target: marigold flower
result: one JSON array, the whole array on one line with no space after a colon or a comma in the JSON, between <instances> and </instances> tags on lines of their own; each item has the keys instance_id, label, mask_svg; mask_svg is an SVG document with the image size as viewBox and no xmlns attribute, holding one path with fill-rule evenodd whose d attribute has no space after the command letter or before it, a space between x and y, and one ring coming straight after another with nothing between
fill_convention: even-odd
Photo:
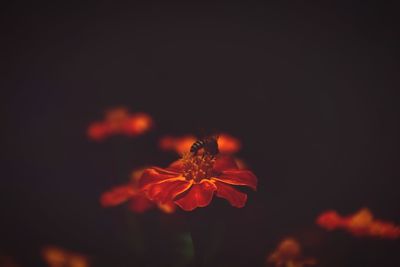
<instances>
[{"instance_id":1,"label":"marigold flower","mask_svg":"<svg viewBox=\"0 0 400 267\"><path fill-rule=\"evenodd\" d=\"M316 260L312 258L304 259L302 255L301 247L298 241L292 238L284 238L279 244L275 251L267 257L267 262L274 264L277 267L300 267L314 265L316 264Z\"/></svg>"},{"instance_id":2,"label":"marigold flower","mask_svg":"<svg viewBox=\"0 0 400 267\"><path fill-rule=\"evenodd\" d=\"M68 251L64 249L52 246L49 246L42 249L42 257L47 264L51 267L89 267L89 261L87 257L81 254L73 252Z\"/></svg>"},{"instance_id":3,"label":"marigold flower","mask_svg":"<svg viewBox=\"0 0 400 267\"><path fill-rule=\"evenodd\" d=\"M179 154L183 154L189 151L193 143L198 139L192 135L183 135L185 136L178 137L166 136L160 139L159 145L162 150L169 151L174 151ZM231 154L235 153L240 150L241 146L240 142L237 138L225 133L221 133L223 134L219 134L217 142L218 144L219 152L223 154Z\"/></svg>"},{"instance_id":4,"label":"marigold flower","mask_svg":"<svg viewBox=\"0 0 400 267\"><path fill-rule=\"evenodd\" d=\"M234 186L246 186L256 190L257 184L257 178L250 170L240 170L233 159L229 156L216 155L216 157L208 154L195 154L187 153L179 160L173 163L167 168L152 167L145 170L140 180L140 187L146 194L148 198L159 203L165 203L172 201L184 210L189 211L193 210L198 207L204 207L209 205L214 195L228 200L231 205L238 208L242 208L245 204L248 196L234 188Z\"/></svg>"},{"instance_id":5,"label":"marigold flower","mask_svg":"<svg viewBox=\"0 0 400 267\"><path fill-rule=\"evenodd\" d=\"M123 185L117 186L106 192L102 194L100 198L100 202L103 207L111 207L119 205L129 201L129 209L136 213L142 213L146 211L155 207L156 205L153 201L149 200L145 194L139 189L138 184L138 180L141 176L145 168L141 168L132 172L131 179L129 183ZM168 203L158 204L158 208L166 213L173 213L176 209L174 204L171 202L166 202Z\"/></svg>"},{"instance_id":6,"label":"marigold flower","mask_svg":"<svg viewBox=\"0 0 400 267\"><path fill-rule=\"evenodd\" d=\"M392 223L378 220L375 220L371 211L367 208L363 208L354 214L349 216L343 217L338 214L334 211L328 211L321 214L317 219L317 224L323 228L329 230L339 229L343 229L355 236L367 236L392 239L400 238L400 227Z\"/></svg>"},{"instance_id":7,"label":"marigold flower","mask_svg":"<svg viewBox=\"0 0 400 267\"><path fill-rule=\"evenodd\" d=\"M127 109L123 108L116 108L106 112L104 120L99 122L94 122L89 125L87 132L88 137L93 140L99 141L103 140L112 135L120 134L130 136L137 136L142 134L146 132L153 127L153 119L148 114L144 113L136 113L130 114Z\"/></svg>"}]
</instances>

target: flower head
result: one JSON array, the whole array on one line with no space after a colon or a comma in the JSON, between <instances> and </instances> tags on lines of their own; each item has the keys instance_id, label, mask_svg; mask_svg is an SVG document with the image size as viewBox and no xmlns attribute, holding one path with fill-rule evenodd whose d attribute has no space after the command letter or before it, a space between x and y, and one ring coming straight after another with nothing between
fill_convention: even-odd
<instances>
[{"instance_id":1,"label":"flower head","mask_svg":"<svg viewBox=\"0 0 400 267\"><path fill-rule=\"evenodd\" d=\"M130 114L127 109L123 108L116 108L110 110L106 112L104 120L99 122L94 122L90 124L87 130L87 134L89 138L93 140L100 141L105 139L110 136L115 135L137 136L143 134L149 130L153 127L153 120L148 114L144 113L136 113Z\"/></svg>"},{"instance_id":2,"label":"flower head","mask_svg":"<svg viewBox=\"0 0 400 267\"><path fill-rule=\"evenodd\" d=\"M42 257L45 262L51 267L89 267L90 263L88 257L78 253L69 251L58 247L52 246L47 246L42 249Z\"/></svg>"},{"instance_id":3,"label":"flower head","mask_svg":"<svg viewBox=\"0 0 400 267\"><path fill-rule=\"evenodd\" d=\"M298 241L292 238L284 238L279 244L275 251L267 257L267 262L271 263L278 267L298 267L311 266L316 264L316 260L312 258L306 258L308 259L303 258L302 254L301 247Z\"/></svg>"},{"instance_id":4,"label":"flower head","mask_svg":"<svg viewBox=\"0 0 400 267\"><path fill-rule=\"evenodd\" d=\"M237 190L234 186L245 186L256 190L257 184L257 178L251 171L238 169L237 165L232 157L219 155L215 156L207 154L197 154L185 153L181 159L173 163L167 168L152 167L145 170L140 181L140 187L146 194L148 198L159 203L165 203L172 201L184 210L189 211L209 205L214 195L221 198L227 199L232 206L240 208L244 206L247 200L247 195Z\"/></svg>"},{"instance_id":5,"label":"flower head","mask_svg":"<svg viewBox=\"0 0 400 267\"><path fill-rule=\"evenodd\" d=\"M317 219L317 224L323 228L329 230L339 229L343 229L355 236L367 236L392 239L400 238L400 227L392 223L374 219L372 212L368 208L364 208L355 213L355 214L343 217L334 211L328 211L321 214Z\"/></svg>"}]
</instances>

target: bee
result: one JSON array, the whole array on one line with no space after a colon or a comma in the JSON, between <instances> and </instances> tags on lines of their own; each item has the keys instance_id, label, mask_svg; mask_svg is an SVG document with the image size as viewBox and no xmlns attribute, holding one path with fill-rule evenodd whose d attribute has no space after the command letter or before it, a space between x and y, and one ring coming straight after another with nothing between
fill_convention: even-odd
<instances>
[{"instance_id":1,"label":"bee","mask_svg":"<svg viewBox=\"0 0 400 267\"><path fill-rule=\"evenodd\" d=\"M204 155L210 155L214 157L215 156L219 153L218 144L217 142L218 136L214 135L215 136L211 136L200 139L193 143L189 151L193 154L191 155L196 155L199 150L203 149L204 153Z\"/></svg>"}]
</instances>

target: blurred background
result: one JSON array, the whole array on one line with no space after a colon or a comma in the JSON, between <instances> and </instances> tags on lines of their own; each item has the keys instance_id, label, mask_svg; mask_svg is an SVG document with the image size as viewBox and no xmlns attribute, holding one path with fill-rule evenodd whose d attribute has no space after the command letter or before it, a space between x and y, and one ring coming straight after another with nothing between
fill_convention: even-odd
<instances>
[{"instance_id":1,"label":"blurred background","mask_svg":"<svg viewBox=\"0 0 400 267\"><path fill-rule=\"evenodd\" d=\"M258 192L250 192L246 208L236 210L218 198L207 208L221 210L224 217L224 235L216 246L217 266L265 266L265 259L284 237L293 236L302 244L304 253L317 259L320 266L400 266L400 241L371 238L357 238L343 231L328 232L315 224L316 216L331 208L342 214L351 214L363 207L369 207L377 218L400 224L399 167L399 127L397 91L399 87L399 34L397 9L391 4L338 4L327 6L316 2L311 5L274 3L223 4L150 2L119 4L104 3L32 3L10 2L3 6L1 14L2 28L2 106L2 168L0 194L0 266L48 266L42 255L43 247L54 246L87 256L91 266L192 266L193 250L183 210L170 215L154 210L139 215L131 212L124 205L104 210L99 203L100 194L114 186L128 182L132 169L147 165L165 166L177 158L177 154L161 151L158 147L158 139L164 135L202 134L223 131L238 137L243 147L239 153L259 179ZM86 134L89 123L103 119L105 109L126 106L131 112L146 112L154 119L155 127L151 132L134 138L114 136L102 142L90 141Z\"/></svg>"}]
</instances>

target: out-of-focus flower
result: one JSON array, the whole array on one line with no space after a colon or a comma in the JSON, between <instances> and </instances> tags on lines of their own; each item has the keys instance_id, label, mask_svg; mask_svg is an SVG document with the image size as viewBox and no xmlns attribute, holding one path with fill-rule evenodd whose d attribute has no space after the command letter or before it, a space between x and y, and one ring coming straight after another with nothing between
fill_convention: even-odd
<instances>
[{"instance_id":1,"label":"out-of-focus flower","mask_svg":"<svg viewBox=\"0 0 400 267\"><path fill-rule=\"evenodd\" d=\"M53 246L49 246L42 249L42 257L45 262L51 267L89 267L90 265L89 259L85 256L81 254L65 250L61 248Z\"/></svg>"},{"instance_id":2,"label":"out-of-focus flower","mask_svg":"<svg viewBox=\"0 0 400 267\"><path fill-rule=\"evenodd\" d=\"M94 122L90 124L87 130L87 134L89 138L93 140L100 141L105 139L110 136L119 134L134 137L143 134L149 130L153 127L153 120L149 114L143 113L136 113L130 114L127 109L123 108L116 108L106 112L104 120L99 122Z\"/></svg>"},{"instance_id":3,"label":"out-of-focus flower","mask_svg":"<svg viewBox=\"0 0 400 267\"><path fill-rule=\"evenodd\" d=\"M238 169L237 165L232 157L225 155L218 155L215 157L208 154L197 154L185 153L181 159L173 163L167 168L152 167L145 170L140 180L140 187L146 194L148 198L158 203L166 203L172 201L184 210L189 211L193 210L198 207L204 207L210 204L214 194L229 201L232 206L240 208L244 206L248 196L234 188L234 186L246 186L256 190L257 184L257 178L251 171Z\"/></svg>"},{"instance_id":4,"label":"out-of-focus flower","mask_svg":"<svg viewBox=\"0 0 400 267\"><path fill-rule=\"evenodd\" d=\"M169 151L174 151L178 153L178 154L182 154L189 151L191 146L197 140L195 136L190 135L186 135L184 136L178 137L166 136L162 137L159 141L159 146L162 150Z\"/></svg>"},{"instance_id":5,"label":"out-of-focus flower","mask_svg":"<svg viewBox=\"0 0 400 267\"><path fill-rule=\"evenodd\" d=\"M136 213L142 213L146 211L155 207L156 205L153 201L149 200L145 194L139 189L138 185L138 181L142 174L145 168L141 168L136 170L132 172L131 179L129 183L123 185L117 186L106 192L102 194L100 198L100 202L103 207L111 207L116 206L129 201L129 209ZM176 209L175 205L171 201L166 203L156 203L159 209L166 213L173 213Z\"/></svg>"},{"instance_id":6,"label":"out-of-focus flower","mask_svg":"<svg viewBox=\"0 0 400 267\"><path fill-rule=\"evenodd\" d=\"M344 226L344 221L342 217L335 211L326 211L317 218L317 224L324 228L328 230L333 230Z\"/></svg>"},{"instance_id":7,"label":"out-of-focus flower","mask_svg":"<svg viewBox=\"0 0 400 267\"><path fill-rule=\"evenodd\" d=\"M368 208L364 208L355 213L355 214L343 217L339 215L336 211L328 211L321 214L317 219L317 224L323 228L328 230L343 229L355 236L367 236L383 238L392 239L400 238L400 227L392 223L374 219L372 212Z\"/></svg>"},{"instance_id":8,"label":"out-of-focus flower","mask_svg":"<svg viewBox=\"0 0 400 267\"><path fill-rule=\"evenodd\" d=\"M179 137L166 136L160 139L159 143L159 147L163 150L168 151L174 151L179 154L183 154L189 151L192 145L198 139L192 135L187 135ZM240 150L241 146L240 141L236 138L226 133L218 134L217 144L218 143L219 152L223 154L231 154L235 153Z\"/></svg>"},{"instance_id":9,"label":"out-of-focus flower","mask_svg":"<svg viewBox=\"0 0 400 267\"><path fill-rule=\"evenodd\" d=\"M277 267L299 267L315 265L316 264L316 260L312 258L307 258L305 259L302 255L301 247L298 241L292 238L284 238L279 244L275 251L267 257L267 263L270 263Z\"/></svg>"}]
</instances>

